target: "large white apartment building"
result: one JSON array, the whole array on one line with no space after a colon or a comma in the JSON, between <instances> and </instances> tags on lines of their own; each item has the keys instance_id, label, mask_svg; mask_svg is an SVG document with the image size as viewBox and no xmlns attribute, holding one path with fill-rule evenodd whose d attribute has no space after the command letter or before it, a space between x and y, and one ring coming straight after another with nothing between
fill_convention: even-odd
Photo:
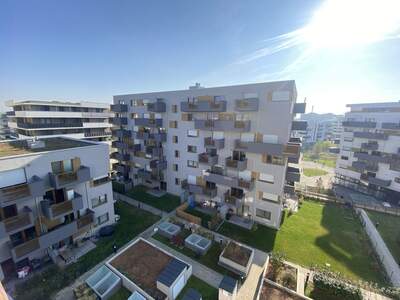
<instances>
[{"instance_id":1,"label":"large white apartment building","mask_svg":"<svg viewBox=\"0 0 400 300\"><path fill-rule=\"evenodd\" d=\"M346 106L350 107L350 112L346 113L344 122L343 123L344 131L341 138L341 147L337 162L336 171L336 182L341 185L355 189L372 195L378 198L394 203L398 204L400 197L400 102L353 104Z\"/></svg>"},{"instance_id":2,"label":"large white apartment building","mask_svg":"<svg viewBox=\"0 0 400 300\"><path fill-rule=\"evenodd\" d=\"M112 122L116 126L113 130L113 146L119 150L111 156L120 162L114 164L113 169L136 184L142 184L180 196L184 199L190 198L204 205L217 208L222 215L229 214L247 221L255 221L279 229L284 198L294 192L294 182L299 180L300 175L298 169L287 164L298 162L300 148L299 139L291 139L291 130L305 130L306 123L292 120L297 113L304 113L305 103L296 103L297 92L294 81L275 82L210 88L195 87L186 90L123 95L114 96L114 104L111 109L116 115Z\"/></svg>"},{"instance_id":3,"label":"large white apartment building","mask_svg":"<svg viewBox=\"0 0 400 300\"><path fill-rule=\"evenodd\" d=\"M114 115L109 110L109 104L105 103L85 102L36 101L9 101L5 104L14 110L8 113L9 120L8 125L20 138L33 137L39 137L62 136L81 139L88 139L102 141L111 137L111 125L108 119Z\"/></svg>"},{"instance_id":4,"label":"large white apartment building","mask_svg":"<svg viewBox=\"0 0 400 300\"><path fill-rule=\"evenodd\" d=\"M15 274L16 269L30 264L33 259L39 259L48 254L53 260L60 259L59 255L66 248L87 235L91 235L102 226L114 223L115 218L114 213L112 188L108 176L108 161L109 153L108 144L58 137L35 140L20 140L0 142L0 269L6 276Z\"/></svg>"},{"instance_id":5,"label":"large white apartment building","mask_svg":"<svg viewBox=\"0 0 400 300\"><path fill-rule=\"evenodd\" d=\"M299 136L302 138L302 142L306 144L312 144L321 141L335 141L340 139L343 130L342 123L344 118L342 115L326 114L309 113L307 114L303 114L299 119L307 122L307 130L299 132Z\"/></svg>"}]
</instances>

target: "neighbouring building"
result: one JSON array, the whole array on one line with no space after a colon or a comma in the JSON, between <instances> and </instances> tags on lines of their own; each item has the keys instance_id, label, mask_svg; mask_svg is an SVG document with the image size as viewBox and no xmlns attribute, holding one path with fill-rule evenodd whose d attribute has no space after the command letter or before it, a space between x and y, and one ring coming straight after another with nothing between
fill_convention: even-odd
<instances>
[{"instance_id":1,"label":"neighbouring building","mask_svg":"<svg viewBox=\"0 0 400 300\"><path fill-rule=\"evenodd\" d=\"M332 113L326 114L309 113L301 115L300 120L307 122L307 129L304 131L299 131L298 134L304 144L313 144L320 141L336 141L340 139L343 130L342 123L344 116L340 115L330 114Z\"/></svg>"},{"instance_id":2,"label":"neighbouring building","mask_svg":"<svg viewBox=\"0 0 400 300\"><path fill-rule=\"evenodd\" d=\"M168 192L212 208L218 209L221 215L235 218L239 224L251 224L255 221L279 229L283 206L286 197L294 197L294 183L300 179L299 169L290 163L298 163L301 145L298 138L291 138L292 130L306 130L306 122L293 120L296 113L304 113L305 103L296 103L297 92L294 81L275 82L210 88L202 88L197 85L187 90L122 95L114 96L114 103L110 108L115 114L113 120L113 145L118 151L112 154L112 158L119 160L113 166L114 170L127 180L131 180L134 185L142 184L154 189Z\"/></svg>"},{"instance_id":3,"label":"neighbouring building","mask_svg":"<svg viewBox=\"0 0 400 300\"><path fill-rule=\"evenodd\" d=\"M80 139L87 139L99 141L103 141L111 138L111 129L112 125L109 122L109 118L113 116L109 109L109 104L105 103L83 102L40 101L9 101L5 104L14 110L8 113L9 120L8 125L20 138L62 136Z\"/></svg>"},{"instance_id":4,"label":"neighbouring building","mask_svg":"<svg viewBox=\"0 0 400 300\"><path fill-rule=\"evenodd\" d=\"M9 113L0 113L0 140L11 139L15 138L13 134L11 132L9 127L8 126L8 118L7 114Z\"/></svg>"},{"instance_id":5,"label":"neighbouring building","mask_svg":"<svg viewBox=\"0 0 400 300\"><path fill-rule=\"evenodd\" d=\"M55 261L59 259L59 255L65 248L86 236L90 236L102 226L114 223L113 197L111 183L108 176L108 162L109 152L107 144L60 137L29 140L20 140L0 142L0 260L1 270L5 275L14 274L15 270L23 266L29 265L32 260L48 255Z\"/></svg>"},{"instance_id":6,"label":"neighbouring building","mask_svg":"<svg viewBox=\"0 0 400 300\"><path fill-rule=\"evenodd\" d=\"M374 196L377 198L397 204L400 199L400 102L354 104L346 105L350 108L350 112L346 113L344 122L343 123L344 131L341 138L341 147L337 162L336 171L336 183Z\"/></svg>"}]
</instances>

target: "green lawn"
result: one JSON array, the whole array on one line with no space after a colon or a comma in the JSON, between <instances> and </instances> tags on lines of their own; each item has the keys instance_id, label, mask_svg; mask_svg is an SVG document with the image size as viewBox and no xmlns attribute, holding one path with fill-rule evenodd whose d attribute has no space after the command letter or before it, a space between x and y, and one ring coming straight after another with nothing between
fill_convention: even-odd
<instances>
[{"instance_id":1,"label":"green lawn","mask_svg":"<svg viewBox=\"0 0 400 300\"><path fill-rule=\"evenodd\" d=\"M132 293L130 291L123 287L122 287L110 298L108 299L111 300L127 300Z\"/></svg>"},{"instance_id":2,"label":"green lawn","mask_svg":"<svg viewBox=\"0 0 400 300\"><path fill-rule=\"evenodd\" d=\"M161 197L156 197L151 195L146 192L146 187L140 185L135 187L126 193L126 195L138 201L142 202L159 209L168 212L172 211L181 204L179 197L168 193Z\"/></svg>"},{"instance_id":3,"label":"green lawn","mask_svg":"<svg viewBox=\"0 0 400 300\"><path fill-rule=\"evenodd\" d=\"M378 228L377 228L382 238L392 254L396 261L400 262L400 230L399 232L400 224L400 217L378 212L372 211L367 211L368 214L371 220L374 224L377 222L379 223Z\"/></svg>"},{"instance_id":4,"label":"green lawn","mask_svg":"<svg viewBox=\"0 0 400 300\"><path fill-rule=\"evenodd\" d=\"M182 299L186 292L189 288L192 288L196 290L202 295L202 299L205 300L217 300L218 298L218 290L215 288L207 284L207 283L192 275L188 281L186 285L179 295L177 299L180 300Z\"/></svg>"},{"instance_id":5,"label":"green lawn","mask_svg":"<svg viewBox=\"0 0 400 300\"><path fill-rule=\"evenodd\" d=\"M264 251L280 251L286 254L288 260L304 266L331 264L331 269L342 273L347 277L354 280L362 279L368 281L374 281L384 285L384 279L379 265L375 258L367 237L357 219L353 217L351 211L341 206L330 204L325 205L310 201L304 201L297 213L289 216L287 214L279 231L275 231L259 224L257 230L251 232L232 224L225 222L218 231L222 234Z\"/></svg>"},{"instance_id":6,"label":"green lawn","mask_svg":"<svg viewBox=\"0 0 400 300\"><path fill-rule=\"evenodd\" d=\"M35 300L48 299L50 295L67 286L73 282L78 277L112 254L113 250L112 248L114 243L119 248L126 244L136 236L154 223L158 221L159 217L122 202L117 202L115 206L115 211L121 218L115 228L115 233L110 237L100 239L97 243L97 247L82 257L75 263L68 266L63 270L59 270L57 266L52 266L47 270L16 286L17 299Z\"/></svg>"},{"instance_id":7,"label":"green lawn","mask_svg":"<svg viewBox=\"0 0 400 300\"><path fill-rule=\"evenodd\" d=\"M305 152L304 154L303 152L303 160L308 161L314 161L316 162L332 168L335 168L336 166L336 161L337 157L335 155L328 153L320 153L318 158L316 159L312 158L310 153L309 152Z\"/></svg>"},{"instance_id":8,"label":"green lawn","mask_svg":"<svg viewBox=\"0 0 400 300\"><path fill-rule=\"evenodd\" d=\"M157 233L157 234L153 235L153 238L165 244L169 247L193 259L223 275L228 275L232 277L236 277L238 276L231 273L231 272L222 267L223 266L218 265L219 257L222 251L221 246L214 241L212 245L206 254L201 256L196 254L195 252L185 247L179 248L175 244L171 243L169 239ZM187 235L182 237L185 239Z\"/></svg>"},{"instance_id":9,"label":"green lawn","mask_svg":"<svg viewBox=\"0 0 400 300\"><path fill-rule=\"evenodd\" d=\"M321 169L313 168L306 168L304 169L303 170L303 174L308 177L321 176L328 174L329 173Z\"/></svg>"}]
</instances>

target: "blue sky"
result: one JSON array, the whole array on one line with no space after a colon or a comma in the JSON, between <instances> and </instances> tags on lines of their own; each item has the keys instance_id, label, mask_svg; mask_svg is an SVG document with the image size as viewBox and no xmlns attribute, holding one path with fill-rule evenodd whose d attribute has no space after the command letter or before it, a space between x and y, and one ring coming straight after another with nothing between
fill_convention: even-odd
<instances>
[{"instance_id":1,"label":"blue sky","mask_svg":"<svg viewBox=\"0 0 400 300\"><path fill-rule=\"evenodd\" d=\"M333 45L320 37L320 33L312 32L312 38L302 30L310 23L325 1L292 0L268 1L241 1L227 0L135 1L71 0L65 1L43 0L0 0L0 103L10 99L63 100L78 100L110 102L114 94L181 89L199 81L204 87L287 79L296 79L299 101L307 97L308 111L313 107L316 112L345 112L345 103L392 101L400 100L400 48L399 35L400 23L397 17L393 17L393 22L387 25L392 31L378 32L379 36L355 43L352 36L361 36L351 22L344 23L350 34L350 44L343 45L343 38L335 36L337 30L333 28ZM378 15L377 23L372 25L369 16L365 15L368 21L362 30L373 32L368 26L378 27L382 20L391 19L385 15L389 11L382 11L381 19L373 6L371 10ZM330 24L322 26L320 19L314 28L323 28L330 32ZM355 24L365 24L357 21L358 14L351 14ZM326 8L335 13L342 8Z\"/></svg>"}]
</instances>

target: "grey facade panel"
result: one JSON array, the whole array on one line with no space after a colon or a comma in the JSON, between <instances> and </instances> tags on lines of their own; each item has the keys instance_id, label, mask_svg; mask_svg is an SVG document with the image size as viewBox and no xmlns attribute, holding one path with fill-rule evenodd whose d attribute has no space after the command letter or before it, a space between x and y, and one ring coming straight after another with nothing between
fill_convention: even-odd
<instances>
[{"instance_id":1,"label":"grey facade panel","mask_svg":"<svg viewBox=\"0 0 400 300\"><path fill-rule=\"evenodd\" d=\"M284 145L280 144L271 143L251 142L244 142L236 139L235 144L235 149L241 151L253 153L264 154L268 154L273 155L282 156L284 151Z\"/></svg>"},{"instance_id":2,"label":"grey facade panel","mask_svg":"<svg viewBox=\"0 0 400 300\"><path fill-rule=\"evenodd\" d=\"M148 103L147 106L147 110L150 112L157 112L159 113L166 112L166 103L162 101L157 101L153 103Z\"/></svg>"},{"instance_id":3,"label":"grey facade panel","mask_svg":"<svg viewBox=\"0 0 400 300\"><path fill-rule=\"evenodd\" d=\"M181 102L181 103L180 107L182 112L225 112L226 110L226 101L218 101L214 102L206 101L198 101L196 102Z\"/></svg>"},{"instance_id":4,"label":"grey facade panel","mask_svg":"<svg viewBox=\"0 0 400 300\"><path fill-rule=\"evenodd\" d=\"M245 132L249 132L250 130L250 121L245 121L223 120L195 120L194 128L202 130L219 131Z\"/></svg>"},{"instance_id":5,"label":"grey facade panel","mask_svg":"<svg viewBox=\"0 0 400 300\"><path fill-rule=\"evenodd\" d=\"M135 126L155 127L162 127L163 123L163 120L161 119L142 118L141 118L135 118L134 121Z\"/></svg>"},{"instance_id":6,"label":"grey facade panel","mask_svg":"<svg viewBox=\"0 0 400 300\"><path fill-rule=\"evenodd\" d=\"M304 114L305 112L306 107L306 103L295 103L293 109L293 113L295 113Z\"/></svg>"}]
</instances>

